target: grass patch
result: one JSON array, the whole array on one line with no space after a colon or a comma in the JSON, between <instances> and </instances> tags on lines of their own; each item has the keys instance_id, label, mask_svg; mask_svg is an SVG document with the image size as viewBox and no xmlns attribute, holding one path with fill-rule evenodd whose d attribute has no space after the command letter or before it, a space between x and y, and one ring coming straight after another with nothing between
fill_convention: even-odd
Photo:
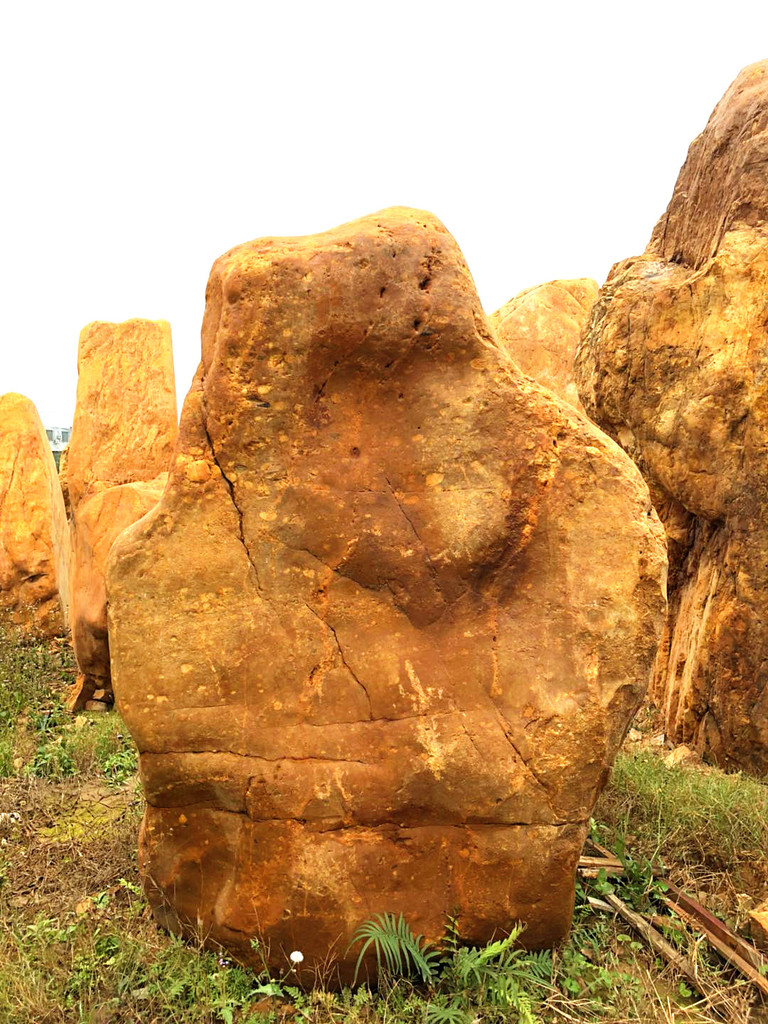
<instances>
[{"instance_id":1,"label":"grass patch","mask_svg":"<svg viewBox=\"0 0 768 1024\"><path fill-rule=\"evenodd\" d=\"M90 912L66 919L39 917L22 928L9 929L0 939L4 965L11 967L0 987L0 1019L8 1024L25 1024L29 1021L74 1022L130 1022L234 1021L235 1012L242 1024L267 1020L264 1016L240 1013L252 1001L253 975L209 951L198 949L139 925L145 909L142 897L131 892L128 886L126 899L112 900L109 891L96 895Z\"/></svg>"},{"instance_id":2,"label":"grass patch","mask_svg":"<svg viewBox=\"0 0 768 1024\"><path fill-rule=\"evenodd\" d=\"M703 765L681 765L668 767L655 749L639 748L621 751L616 760L610 784L602 796L595 813L601 842L613 849L622 842L636 854L674 866L684 879L716 879L761 898L768 897L768 784L740 773L731 774Z\"/></svg>"},{"instance_id":3,"label":"grass patch","mask_svg":"<svg viewBox=\"0 0 768 1024\"><path fill-rule=\"evenodd\" d=\"M134 777L137 765L136 748L117 713L83 713L73 717L65 709L66 692L74 680L75 664L71 646L64 641L40 642L24 641L0 630L0 778L8 778L20 773L53 780L96 773L117 786Z\"/></svg>"},{"instance_id":4,"label":"grass patch","mask_svg":"<svg viewBox=\"0 0 768 1024\"><path fill-rule=\"evenodd\" d=\"M13 634L0 629L0 778L6 778L15 772L19 759L26 760L30 745L28 734L51 717L63 714L62 698L66 688L74 679L74 660L69 645L62 642L46 643L23 641Z\"/></svg>"}]
</instances>

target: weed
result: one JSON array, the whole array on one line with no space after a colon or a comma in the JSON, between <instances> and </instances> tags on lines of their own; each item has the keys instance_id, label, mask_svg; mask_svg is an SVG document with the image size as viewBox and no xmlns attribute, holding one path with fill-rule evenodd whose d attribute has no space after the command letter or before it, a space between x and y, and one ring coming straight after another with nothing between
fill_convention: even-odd
<instances>
[{"instance_id":1,"label":"weed","mask_svg":"<svg viewBox=\"0 0 768 1024\"><path fill-rule=\"evenodd\" d=\"M0 778L5 778L13 774L14 748L14 734L9 728L0 731Z\"/></svg>"},{"instance_id":2,"label":"weed","mask_svg":"<svg viewBox=\"0 0 768 1024\"><path fill-rule=\"evenodd\" d=\"M553 982L565 995L587 1000L597 1010L615 1005L619 992L624 1001L642 999L642 987L637 977L630 972L617 951L612 951L612 941L632 941L629 936L622 933L616 934L610 918L593 918L575 924L571 939L559 952L555 959ZM632 948L632 952L640 951L637 945Z\"/></svg>"},{"instance_id":3,"label":"weed","mask_svg":"<svg viewBox=\"0 0 768 1024\"><path fill-rule=\"evenodd\" d=\"M105 758L102 767L103 772L110 782L119 785L125 782L136 773L138 765L138 758L135 748L125 748L114 753Z\"/></svg>"},{"instance_id":4,"label":"weed","mask_svg":"<svg viewBox=\"0 0 768 1024\"><path fill-rule=\"evenodd\" d=\"M27 773L42 778L57 779L73 775L77 769L69 748L60 742L47 742L38 746L31 762L26 769Z\"/></svg>"},{"instance_id":5,"label":"weed","mask_svg":"<svg viewBox=\"0 0 768 1024\"><path fill-rule=\"evenodd\" d=\"M48 721L52 715L58 716L61 709L60 693L72 680L72 654L67 645L56 643L47 644L25 641L13 633L0 629L0 778L6 778L14 774L18 740L29 725L35 734L40 724Z\"/></svg>"}]
</instances>

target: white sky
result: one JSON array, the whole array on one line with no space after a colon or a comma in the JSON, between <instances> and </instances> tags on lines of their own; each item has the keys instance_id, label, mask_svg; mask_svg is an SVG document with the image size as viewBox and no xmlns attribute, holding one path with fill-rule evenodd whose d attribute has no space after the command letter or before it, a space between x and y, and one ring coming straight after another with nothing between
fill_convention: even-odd
<instances>
[{"instance_id":1,"label":"white sky","mask_svg":"<svg viewBox=\"0 0 768 1024\"><path fill-rule=\"evenodd\" d=\"M205 283L214 258L238 243L260 236L314 233L395 203L430 209L443 220L461 245L488 313L524 288L557 277L594 276L602 283L613 262L642 251L669 199L688 146L740 68L768 56L768 4L740 2L639 2L489 3L484 0L387 2L169 2L5 2L0 9L0 139L0 207L2 391L20 391L34 400L46 425L70 425L75 401L77 339L86 322L143 316L171 321L180 405L198 361Z\"/></svg>"}]
</instances>

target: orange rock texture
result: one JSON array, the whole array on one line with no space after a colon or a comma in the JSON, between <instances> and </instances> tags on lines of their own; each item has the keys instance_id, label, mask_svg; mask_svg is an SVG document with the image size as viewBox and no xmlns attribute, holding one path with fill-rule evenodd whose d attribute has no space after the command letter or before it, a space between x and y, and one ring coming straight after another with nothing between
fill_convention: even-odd
<instances>
[{"instance_id":1,"label":"orange rock texture","mask_svg":"<svg viewBox=\"0 0 768 1024\"><path fill-rule=\"evenodd\" d=\"M616 265L602 290L577 357L577 377L586 411L630 452L645 475L667 530L670 549L670 603L665 635L655 669L654 694L665 710L667 734L723 766L768 772L768 548L768 408L765 381L768 370L768 186L768 62L743 70L716 108L703 132L692 144L666 213L657 224L645 253Z\"/></svg>"},{"instance_id":2,"label":"orange rock texture","mask_svg":"<svg viewBox=\"0 0 768 1024\"><path fill-rule=\"evenodd\" d=\"M434 939L443 933L446 912L457 913L461 935L482 942L524 920L528 945L547 946L566 934L572 914L575 867L591 810L646 684L664 614L664 536L641 477L626 455L594 426L518 371L490 331L463 257L445 227L429 213L395 208L313 237L257 240L234 249L216 261L209 280L199 371L184 406L175 464L159 506L120 536L110 554L107 577L114 686L120 711L137 742L148 805L140 839L141 873L157 917L170 928L198 933L252 960L251 936L261 936L276 970L298 948L306 980L331 954L347 979L358 951L346 951L353 930L375 912L402 912L414 930Z\"/></svg>"},{"instance_id":3,"label":"orange rock texture","mask_svg":"<svg viewBox=\"0 0 768 1024\"><path fill-rule=\"evenodd\" d=\"M68 521L71 517L71 509L69 497L67 465L69 448L68 446L60 452L58 471L60 485L62 492L65 510Z\"/></svg>"},{"instance_id":4,"label":"orange rock texture","mask_svg":"<svg viewBox=\"0 0 768 1024\"><path fill-rule=\"evenodd\" d=\"M754 943L763 951L768 952L768 903L764 903L749 913L749 920L751 936Z\"/></svg>"},{"instance_id":5,"label":"orange rock texture","mask_svg":"<svg viewBox=\"0 0 768 1024\"><path fill-rule=\"evenodd\" d=\"M597 282L588 278L569 280L556 280L522 291L488 318L499 340L522 371L580 411L584 411L579 398L573 368L575 353L599 291Z\"/></svg>"},{"instance_id":6,"label":"orange rock texture","mask_svg":"<svg viewBox=\"0 0 768 1024\"><path fill-rule=\"evenodd\" d=\"M43 426L33 402L18 393L0 395L0 618L3 623L20 629L31 636L48 637L62 634L66 629L67 607L67 578L69 555L69 531L53 455Z\"/></svg>"},{"instance_id":7,"label":"orange rock texture","mask_svg":"<svg viewBox=\"0 0 768 1024\"><path fill-rule=\"evenodd\" d=\"M136 522L158 502L167 476L161 474L154 482L122 484L96 493L81 502L73 514L72 545L72 642L83 678L79 680L72 698L72 706L83 707L98 691L103 691L108 703L112 701L111 692L105 582L105 568L108 554L116 537L127 527Z\"/></svg>"},{"instance_id":8,"label":"orange rock texture","mask_svg":"<svg viewBox=\"0 0 768 1024\"><path fill-rule=\"evenodd\" d=\"M67 459L67 477L71 506L75 509L83 499L110 486L153 480L168 471L177 436L177 414L170 324L161 320L132 319L121 323L94 322L82 329L79 340L77 401Z\"/></svg>"},{"instance_id":9,"label":"orange rock texture","mask_svg":"<svg viewBox=\"0 0 768 1024\"><path fill-rule=\"evenodd\" d=\"M170 327L167 322L136 319L117 324L96 322L84 327L79 340L77 401L70 445L66 451L65 482L72 527L71 596L70 617L74 648L80 673L70 701L72 707L84 707L97 690L103 690L108 704L111 700L110 667L104 574L107 555L117 535L155 505L164 487L177 435L176 404Z\"/></svg>"}]
</instances>

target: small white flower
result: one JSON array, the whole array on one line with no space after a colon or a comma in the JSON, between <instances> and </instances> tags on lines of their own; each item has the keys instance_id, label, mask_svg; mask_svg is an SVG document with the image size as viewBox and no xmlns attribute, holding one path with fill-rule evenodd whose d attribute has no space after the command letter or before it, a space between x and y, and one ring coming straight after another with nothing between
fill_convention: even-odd
<instances>
[{"instance_id":1,"label":"small white flower","mask_svg":"<svg viewBox=\"0 0 768 1024\"><path fill-rule=\"evenodd\" d=\"M291 952L290 957L291 962L295 965L302 963L304 959L304 956L302 952L298 950L294 950L296 951Z\"/></svg>"}]
</instances>

